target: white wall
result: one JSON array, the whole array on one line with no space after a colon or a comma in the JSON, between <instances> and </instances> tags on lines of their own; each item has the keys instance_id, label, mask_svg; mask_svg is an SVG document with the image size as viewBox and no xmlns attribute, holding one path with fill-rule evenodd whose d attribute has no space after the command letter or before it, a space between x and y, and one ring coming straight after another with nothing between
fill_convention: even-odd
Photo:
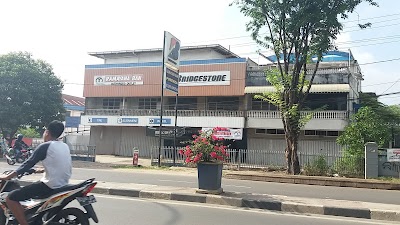
<instances>
[{"instance_id":1,"label":"white wall","mask_svg":"<svg viewBox=\"0 0 400 225\"><path fill-rule=\"evenodd\" d=\"M109 58L105 59L105 64L111 64L134 63L157 62L162 62L162 52L143 52L127 57L121 57L119 56L115 58ZM218 59L223 59L227 57L211 49L197 49L195 50L182 50L181 52L180 61L195 60Z\"/></svg>"}]
</instances>

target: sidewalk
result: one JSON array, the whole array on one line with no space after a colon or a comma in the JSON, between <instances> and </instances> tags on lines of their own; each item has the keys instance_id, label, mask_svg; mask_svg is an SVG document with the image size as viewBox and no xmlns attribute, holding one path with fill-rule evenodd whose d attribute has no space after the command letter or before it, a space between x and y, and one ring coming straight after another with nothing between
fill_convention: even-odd
<instances>
[{"instance_id":1,"label":"sidewalk","mask_svg":"<svg viewBox=\"0 0 400 225\"><path fill-rule=\"evenodd\" d=\"M196 189L143 184L125 183L118 183L98 181L97 185L93 191L93 193L151 199L157 199L192 202L232 206L239 207L270 210L294 213L315 214L371 219L377 220L400 221L400 206L391 204L386 204L350 201L327 199L320 199L292 197L277 195L272 195L249 193L225 192L220 195L214 195L200 194L196 193ZM37 180L25 179L21 181L22 186ZM80 180L71 180L72 184L80 183Z\"/></svg>"}]
</instances>

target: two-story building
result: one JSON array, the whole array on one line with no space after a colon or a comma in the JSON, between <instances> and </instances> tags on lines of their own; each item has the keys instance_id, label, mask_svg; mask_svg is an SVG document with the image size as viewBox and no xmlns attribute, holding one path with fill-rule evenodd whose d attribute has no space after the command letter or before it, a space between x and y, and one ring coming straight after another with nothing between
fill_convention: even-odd
<instances>
[{"instance_id":1,"label":"two-story building","mask_svg":"<svg viewBox=\"0 0 400 225\"><path fill-rule=\"evenodd\" d=\"M178 146L182 140L187 140L200 129L218 126L231 128L236 140L231 146L235 148L271 151L282 151L285 147L282 121L276 107L265 102L252 98L256 94L273 91L275 90L266 80L264 72L266 68L274 67L273 57L271 65L261 66L249 59L243 58L219 45L181 47L181 55L177 126L179 127ZM162 66L162 49L148 49L144 50L99 52L90 53L90 55L103 59L105 64L85 66L84 94L86 109L81 121L83 125L91 125L90 144L96 145L96 153L101 154L131 155L133 146L139 148L142 156L149 156L152 148L158 145L158 128L160 121ZM346 125L360 90L361 75L356 62L350 54L342 52L332 52L327 54L319 70L306 105L311 109L318 109L325 105L324 110L316 112L313 119L305 126L300 144L300 150L305 151L328 149L334 151L341 150L335 142L336 138ZM175 96L164 90L163 125L166 133L175 123ZM172 146L174 140L170 137L164 137L163 146ZM340 60L328 60L337 55L341 55Z\"/></svg>"}]
</instances>

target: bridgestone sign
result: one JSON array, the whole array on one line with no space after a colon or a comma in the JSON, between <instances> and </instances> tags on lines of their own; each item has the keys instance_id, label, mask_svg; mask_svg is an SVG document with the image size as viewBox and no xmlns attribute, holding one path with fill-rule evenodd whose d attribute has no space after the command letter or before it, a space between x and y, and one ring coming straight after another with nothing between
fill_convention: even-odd
<instances>
[{"instance_id":1,"label":"bridgestone sign","mask_svg":"<svg viewBox=\"0 0 400 225\"><path fill-rule=\"evenodd\" d=\"M200 72L180 73L179 87L180 86L207 86L205 85L211 86L230 85L230 71L217 71L213 72Z\"/></svg>"}]
</instances>

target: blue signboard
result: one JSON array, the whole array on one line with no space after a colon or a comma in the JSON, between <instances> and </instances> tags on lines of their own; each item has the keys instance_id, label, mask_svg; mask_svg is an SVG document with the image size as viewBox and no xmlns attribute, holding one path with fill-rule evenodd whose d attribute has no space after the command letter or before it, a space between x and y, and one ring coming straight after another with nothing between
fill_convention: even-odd
<instances>
[{"instance_id":1,"label":"blue signboard","mask_svg":"<svg viewBox=\"0 0 400 225\"><path fill-rule=\"evenodd\" d=\"M149 124L160 124L160 118L150 118L149 120ZM162 123L165 124L171 124L171 119L169 118L163 118Z\"/></svg>"},{"instance_id":2,"label":"blue signboard","mask_svg":"<svg viewBox=\"0 0 400 225\"><path fill-rule=\"evenodd\" d=\"M108 123L108 118L88 118L88 123L104 123L104 124Z\"/></svg>"},{"instance_id":3,"label":"blue signboard","mask_svg":"<svg viewBox=\"0 0 400 225\"><path fill-rule=\"evenodd\" d=\"M165 67L165 86L164 88L175 93L176 94L178 94L179 84L179 74L178 72L171 69L167 67Z\"/></svg>"},{"instance_id":4,"label":"blue signboard","mask_svg":"<svg viewBox=\"0 0 400 225\"><path fill-rule=\"evenodd\" d=\"M81 117L79 116L75 117L65 117L65 127L69 127L78 128L80 123L81 123Z\"/></svg>"},{"instance_id":5,"label":"blue signboard","mask_svg":"<svg viewBox=\"0 0 400 225\"><path fill-rule=\"evenodd\" d=\"M118 118L117 123L120 124L138 124L139 119L137 118Z\"/></svg>"}]
</instances>

